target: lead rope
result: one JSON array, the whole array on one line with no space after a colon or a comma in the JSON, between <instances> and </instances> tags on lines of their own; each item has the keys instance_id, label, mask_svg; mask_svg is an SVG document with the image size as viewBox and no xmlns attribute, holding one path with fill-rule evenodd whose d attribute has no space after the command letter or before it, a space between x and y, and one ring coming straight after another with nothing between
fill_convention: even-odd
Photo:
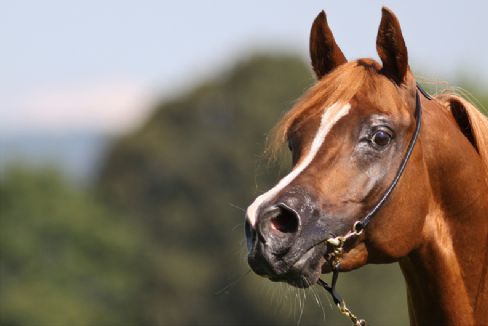
<instances>
[{"instance_id":1,"label":"lead rope","mask_svg":"<svg viewBox=\"0 0 488 326\"><path fill-rule=\"evenodd\" d=\"M349 318L354 326L366 326L367 322L363 319L359 319L346 305L344 300L339 296L335 289L335 283L331 286L326 282L321 279L317 282L328 291L332 295L333 299L341 314ZM333 278L337 279L338 273L337 271L334 271Z\"/></svg>"},{"instance_id":2,"label":"lead rope","mask_svg":"<svg viewBox=\"0 0 488 326\"><path fill-rule=\"evenodd\" d=\"M420 132L421 126L421 117L422 109L419 95L416 91L416 106L415 110L416 126L413 136L408 146L407 150L398 170L392 182L380 200L365 217L354 224L352 230L348 232L345 236L340 236L326 240L327 244L332 250L326 257L332 268L333 273L331 285L321 279L318 280L318 284L328 291L332 297L341 314L349 318L354 326L367 326L365 319L360 319L347 307L345 302L335 289L339 273L338 268L342 256L344 251L344 245L348 239L361 235L363 231L372 218L379 210L389 197L398 183L400 178L404 171L412 152ZM417 88L427 99L432 100L431 96L421 88L417 82Z\"/></svg>"}]
</instances>

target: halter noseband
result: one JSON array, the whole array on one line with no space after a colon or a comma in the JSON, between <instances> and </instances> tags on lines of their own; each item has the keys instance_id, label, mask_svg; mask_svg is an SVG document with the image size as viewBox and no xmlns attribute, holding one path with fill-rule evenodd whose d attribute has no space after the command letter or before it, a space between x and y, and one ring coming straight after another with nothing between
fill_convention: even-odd
<instances>
[{"instance_id":1,"label":"halter noseband","mask_svg":"<svg viewBox=\"0 0 488 326\"><path fill-rule=\"evenodd\" d=\"M345 235L327 239L327 244L332 250L326 257L327 262L331 265L333 272L332 281L331 285L321 279L318 280L318 284L328 291L331 295L340 312L352 320L353 325L366 325L366 321L355 316L347 307L335 288L339 273L337 269L340 264L339 260L344 251L344 246L347 241L360 235L364 230L371 220L386 202L397 185L404 171L413 151L419 135L421 127L422 109L419 92L431 101L432 97L417 83L415 115L416 122L415 130L402 160L395 176L392 182L378 202L375 205L363 218L355 222L351 230Z\"/></svg>"}]
</instances>

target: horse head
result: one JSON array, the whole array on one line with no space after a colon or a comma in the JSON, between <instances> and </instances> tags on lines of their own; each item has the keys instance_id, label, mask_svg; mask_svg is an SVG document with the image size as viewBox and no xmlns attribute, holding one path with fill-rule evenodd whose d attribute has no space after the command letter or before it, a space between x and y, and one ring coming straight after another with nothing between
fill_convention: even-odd
<instances>
[{"instance_id":1,"label":"horse head","mask_svg":"<svg viewBox=\"0 0 488 326\"><path fill-rule=\"evenodd\" d=\"M318 80L276 126L275 146L288 141L293 163L292 170L271 189L258 197L246 210L246 232L249 264L256 273L275 281L284 281L298 287L307 287L315 283L323 272L352 270L368 263L392 262L409 253L420 241L429 195L425 190L429 181L422 160L421 144L417 144L398 186L364 231L349 239L339 260L334 267L330 258L332 239L345 234L378 203L393 181L416 129L416 115L417 91L415 79L409 68L407 51L398 20L390 10L384 7L375 45L382 64L372 59L360 59L348 62L336 43L323 11L318 15L311 28L310 39L311 64Z\"/></svg>"}]
</instances>

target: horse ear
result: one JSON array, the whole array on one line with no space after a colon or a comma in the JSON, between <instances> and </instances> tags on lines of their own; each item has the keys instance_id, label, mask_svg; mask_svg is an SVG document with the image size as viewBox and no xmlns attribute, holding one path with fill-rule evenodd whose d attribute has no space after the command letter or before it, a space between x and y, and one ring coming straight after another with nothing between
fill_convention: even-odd
<instances>
[{"instance_id":1,"label":"horse ear","mask_svg":"<svg viewBox=\"0 0 488 326\"><path fill-rule=\"evenodd\" d=\"M347 60L341 50L336 43L333 35L328 25L326 15L324 11L321 11L314 21L312 25L310 36L310 55L313 69L318 79L320 79L338 66L347 62Z\"/></svg>"},{"instance_id":2,"label":"horse ear","mask_svg":"<svg viewBox=\"0 0 488 326\"><path fill-rule=\"evenodd\" d=\"M377 52L383 63L383 74L392 79L398 84L404 83L408 68L408 55L398 19L390 9L383 7L382 10L382 17L377 36L376 44Z\"/></svg>"}]
</instances>

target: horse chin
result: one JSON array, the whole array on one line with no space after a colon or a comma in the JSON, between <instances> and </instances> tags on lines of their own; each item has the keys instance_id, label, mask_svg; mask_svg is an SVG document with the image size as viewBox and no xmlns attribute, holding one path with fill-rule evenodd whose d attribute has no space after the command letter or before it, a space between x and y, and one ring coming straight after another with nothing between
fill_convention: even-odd
<instances>
[{"instance_id":1,"label":"horse chin","mask_svg":"<svg viewBox=\"0 0 488 326\"><path fill-rule=\"evenodd\" d=\"M321 276L322 266L324 263L323 254L324 248L314 247L301 256L291 267L287 273L278 277L271 277L269 280L285 282L297 288L307 288L315 284Z\"/></svg>"},{"instance_id":2,"label":"horse chin","mask_svg":"<svg viewBox=\"0 0 488 326\"><path fill-rule=\"evenodd\" d=\"M301 288L307 288L313 285L317 282L321 275L321 266L319 265L315 268L311 268L304 270L295 270L291 271L285 275L278 277L270 277L270 280L276 282L285 282L294 287Z\"/></svg>"}]
</instances>

